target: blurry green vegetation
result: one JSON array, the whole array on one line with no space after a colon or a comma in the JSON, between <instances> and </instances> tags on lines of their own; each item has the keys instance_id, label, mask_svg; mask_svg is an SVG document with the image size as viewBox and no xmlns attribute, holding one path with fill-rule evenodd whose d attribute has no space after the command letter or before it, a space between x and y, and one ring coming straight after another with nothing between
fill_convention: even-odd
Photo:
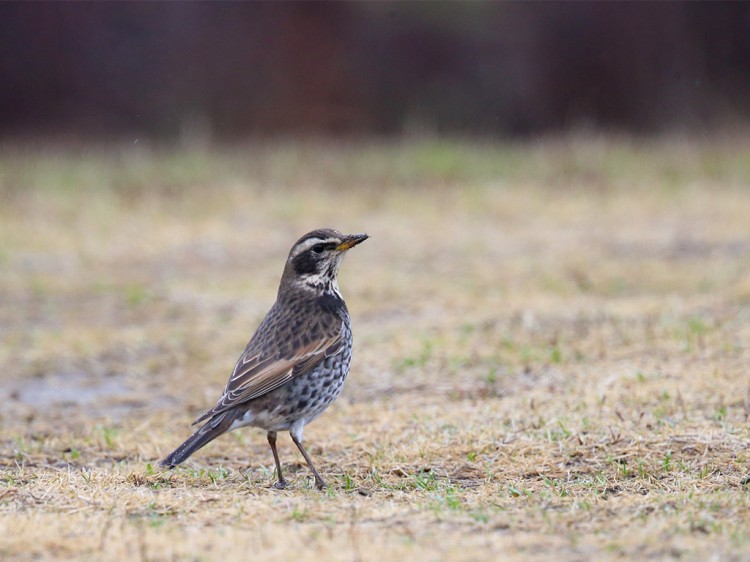
<instances>
[{"instance_id":1,"label":"blurry green vegetation","mask_svg":"<svg viewBox=\"0 0 750 562\"><path fill-rule=\"evenodd\" d=\"M749 142L731 138L698 140L674 139L670 141L624 137L581 136L551 137L531 142L494 142L456 138L442 139L419 138L394 142L357 140L350 142L318 141L258 142L204 149L149 147L139 144L98 147L20 146L7 144L0 148L0 192L6 196L27 189L60 192L99 190L178 193L182 189L242 183L279 186L288 185L325 185L341 188L355 187L424 186L486 183L523 185L640 189L647 180L659 176L661 188L667 190L689 186L695 182L713 182L744 187L750 184Z\"/></svg>"}]
</instances>

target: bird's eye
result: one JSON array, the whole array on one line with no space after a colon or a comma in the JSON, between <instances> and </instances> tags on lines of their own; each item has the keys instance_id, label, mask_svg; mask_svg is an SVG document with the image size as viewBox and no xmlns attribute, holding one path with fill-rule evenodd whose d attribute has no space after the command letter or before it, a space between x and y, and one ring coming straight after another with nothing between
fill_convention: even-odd
<instances>
[{"instance_id":1,"label":"bird's eye","mask_svg":"<svg viewBox=\"0 0 750 562\"><path fill-rule=\"evenodd\" d=\"M322 253L323 252L325 248L323 244L317 244L312 247L312 251L318 254Z\"/></svg>"}]
</instances>

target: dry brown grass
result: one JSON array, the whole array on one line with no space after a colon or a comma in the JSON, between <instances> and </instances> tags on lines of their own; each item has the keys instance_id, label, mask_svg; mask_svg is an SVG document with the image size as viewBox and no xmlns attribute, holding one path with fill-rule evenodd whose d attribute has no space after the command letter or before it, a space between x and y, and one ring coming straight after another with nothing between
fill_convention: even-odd
<instances>
[{"instance_id":1,"label":"dry brown grass","mask_svg":"<svg viewBox=\"0 0 750 562\"><path fill-rule=\"evenodd\" d=\"M430 560L747 559L750 555L750 492L748 488L750 317L750 141L745 137L715 142L561 139L524 145L449 143L249 146L206 152L144 150L32 150L6 146L0 159L0 379L3 388L0 558L7 559L212 560ZM347 258L340 280L353 316L356 344L353 368L345 393L306 433L308 446L331 485L323 494L313 490L308 470L286 435L279 446L292 485L285 491L272 490L272 460L262 431L244 430L219 439L172 473L155 470L155 462L188 435L190 421L216 398L248 336L273 300L284 257L296 235L324 224L373 236Z\"/></svg>"}]
</instances>

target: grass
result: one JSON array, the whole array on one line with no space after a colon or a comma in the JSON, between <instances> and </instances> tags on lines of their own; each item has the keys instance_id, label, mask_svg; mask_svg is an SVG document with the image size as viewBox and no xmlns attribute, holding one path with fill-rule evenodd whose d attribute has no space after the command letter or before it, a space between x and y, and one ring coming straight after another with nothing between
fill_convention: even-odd
<instances>
[{"instance_id":1,"label":"grass","mask_svg":"<svg viewBox=\"0 0 750 562\"><path fill-rule=\"evenodd\" d=\"M99 559L186 560L238 559L361 560L412 558L430 560L718 559L739 561L750 556L750 384L749 138L649 140L581 136L502 144L462 140L334 143L289 142L196 149L5 144L0 153L0 376L6 397L0 423L0 519L4 533L0 555L5 560ZM286 434L278 442L290 487L275 491L273 461L262 431L244 430L222 437L172 472L161 471L156 462L188 435L190 421L216 399L240 350L273 300L284 257L295 237L323 224L373 237L348 257L339 280L352 313L356 344L353 368L343 396L306 431L306 444L331 486L317 493L302 459Z\"/></svg>"}]
</instances>

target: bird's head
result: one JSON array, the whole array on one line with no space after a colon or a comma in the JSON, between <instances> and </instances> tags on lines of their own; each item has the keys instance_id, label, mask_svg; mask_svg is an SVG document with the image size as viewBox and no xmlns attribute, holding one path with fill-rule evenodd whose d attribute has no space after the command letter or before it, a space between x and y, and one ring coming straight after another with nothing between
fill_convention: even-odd
<instances>
[{"instance_id":1,"label":"bird's head","mask_svg":"<svg viewBox=\"0 0 750 562\"><path fill-rule=\"evenodd\" d=\"M317 229L301 237L291 248L282 277L281 286L288 285L312 291L319 294L326 292L338 292L337 275L341 262L346 251L367 239L368 234L359 234L345 235L333 229Z\"/></svg>"}]
</instances>

